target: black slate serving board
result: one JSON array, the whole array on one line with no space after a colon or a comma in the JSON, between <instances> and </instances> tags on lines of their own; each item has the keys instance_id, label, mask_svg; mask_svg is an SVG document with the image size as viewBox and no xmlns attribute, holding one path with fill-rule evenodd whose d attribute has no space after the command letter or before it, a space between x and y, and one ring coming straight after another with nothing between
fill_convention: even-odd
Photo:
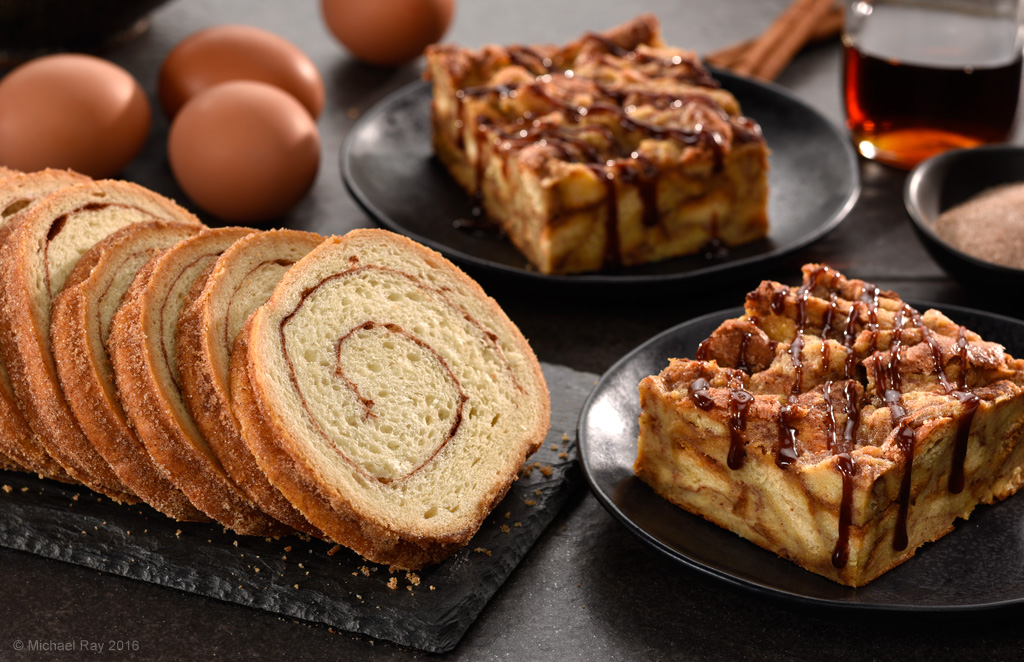
<instances>
[{"instance_id":1,"label":"black slate serving board","mask_svg":"<svg viewBox=\"0 0 1024 662\"><path fill-rule=\"evenodd\" d=\"M443 563L416 572L415 577L368 562L343 547L331 555L332 544L290 536L274 539L235 535L215 525L175 522L144 505L122 506L83 487L71 486L20 473L0 471L0 545L99 570L391 641L432 652L451 651L582 480L577 461L575 431L578 412L598 377L561 366L542 364L552 398L551 429L541 449L527 461L525 470L468 545Z\"/></svg>"}]
</instances>

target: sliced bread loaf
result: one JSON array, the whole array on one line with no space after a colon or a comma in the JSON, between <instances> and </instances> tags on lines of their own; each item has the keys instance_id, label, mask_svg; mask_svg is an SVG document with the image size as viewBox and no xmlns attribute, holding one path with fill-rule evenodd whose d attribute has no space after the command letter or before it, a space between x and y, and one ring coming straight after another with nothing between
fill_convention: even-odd
<instances>
[{"instance_id":1,"label":"sliced bread loaf","mask_svg":"<svg viewBox=\"0 0 1024 662\"><path fill-rule=\"evenodd\" d=\"M177 324L187 294L196 279L233 243L251 233L252 229L228 227L205 231L180 243L149 262L137 274L112 322L108 346L122 405L138 436L155 462L196 507L207 515L240 534L275 535L286 533L288 529L259 510L227 475L186 408L180 391L176 339Z\"/></svg>"},{"instance_id":2,"label":"sliced bread loaf","mask_svg":"<svg viewBox=\"0 0 1024 662\"><path fill-rule=\"evenodd\" d=\"M73 481L56 460L50 457L43 445L34 440L30 427L17 406L2 356L4 352L0 349L0 450L11 460L23 467L44 476L64 481ZM15 224L13 218L38 199L66 186L91 181L88 177L70 171L46 170L34 173L23 173L5 168L0 183L0 248ZM0 336L0 344L8 343L6 336Z\"/></svg>"},{"instance_id":3,"label":"sliced bread loaf","mask_svg":"<svg viewBox=\"0 0 1024 662\"><path fill-rule=\"evenodd\" d=\"M84 253L96 243L121 228L137 222L162 219L197 224L195 217L171 201L135 184L107 180L67 186L37 201L19 213L0 251L0 333L6 340L0 347L18 405L39 441L50 455L60 463L69 474L92 489L122 501L135 501L134 497L82 433L60 387L52 354L49 331L52 300L63 290L65 282Z\"/></svg>"},{"instance_id":4,"label":"sliced bread loaf","mask_svg":"<svg viewBox=\"0 0 1024 662\"><path fill-rule=\"evenodd\" d=\"M251 234L237 241L220 256L205 276L197 280L186 302L178 327L177 360L185 402L195 422L228 475L261 509L292 528L317 536L322 535L272 486L259 468L241 437L241 432L233 413L230 395L229 367L231 351L236 336L252 312L266 301L288 268L303 257L325 239L320 235L292 230L273 230Z\"/></svg>"},{"instance_id":5,"label":"sliced bread loaf","mask_svg":"<svg viewBox=\"0 0 1024 662\"><path fill-rule=\"evenodd\" d=\"M113 372L105 345L113 317L136 273L154 256L202 230L200 224L160 221L130 224L96 244L82 258L69 277L64 290L55 300L52 307L51 338L60 384L83 433L125 486L144 501L165 514L179 520L200 521L206 519L156 465L129 425L117 395Z\"/></svg>"},{"instance_id":6,"label":"sliced bread loaf","mask_svg":"<svg viewBox=\"0 0 1024 662\"><path fill-rule=\"evenodd\" d=\"M444 558L466 543L506 492L526 457L539 447L549 426L550 401L540 366L521 332L475 282L437 253L400 236L378 230L359 230L327 240L287 272L268 302L254 313L237 340L231 361L232 395L245 441L272 484L326 535L376 562L412 569Z\"/></svg>"}]
</instances>

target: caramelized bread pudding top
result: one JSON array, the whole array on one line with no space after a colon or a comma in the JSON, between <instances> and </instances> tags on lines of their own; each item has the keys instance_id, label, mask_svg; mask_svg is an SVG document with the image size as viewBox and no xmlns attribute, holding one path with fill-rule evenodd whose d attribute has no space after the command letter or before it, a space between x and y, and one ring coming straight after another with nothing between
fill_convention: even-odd
<instances>
[{"instance_id":1,"label":"caramelized bread pudding top","mask_svg":"<svg viewBox=\"0 0 1024 662\"><path fill-rule=\"evenodd\" d=\"M895 295L862 280L850 279L824 265L812 264L803 266L803 284L797 288L766 281L747 296L744 317L724 322L698 349L697 360L674 360L660 376L666 389L691 400L698 408L725 418L731 433L728 467L738 470L752 451L773 455L778 467L809 466L831 461L843 477L843 502L840 509L840 534L832 564L845 565L852 481L870 480L894 465L902 471L900 511L893 536L894 550L907 546L906 521L915 445L937 426L953 421L957 430L947 489L954 494L964 490L964 461L972 420L980 403L1018 394L1024 381L1024 362L1007 355L1001 345L986 341L933 309L921 313Z\"/></svg>"},{"instance_id":2,"label":"caramelized bread pudding top","mask_svg":"<svg viewBox=\"0 0 1024 662\"><path fill-rule=\"evenodd\" d=\"M721 89L693 52L664 46L655 17L643 16L604 34L590 33L564 47L544 46L487 46L475 52L448 45L429 47L432 53L444 55L456 87L456 96L463 101L483 101L474 105L475 116L459 119L476 123L477 130L492 130L506 151L514 148L542 174L570 162L613 168L628 178L632 168L659 168L702 160L718 166L736 142L763 141L758 124L743 116L733 94Z\"/></svg>"}]
</instances>

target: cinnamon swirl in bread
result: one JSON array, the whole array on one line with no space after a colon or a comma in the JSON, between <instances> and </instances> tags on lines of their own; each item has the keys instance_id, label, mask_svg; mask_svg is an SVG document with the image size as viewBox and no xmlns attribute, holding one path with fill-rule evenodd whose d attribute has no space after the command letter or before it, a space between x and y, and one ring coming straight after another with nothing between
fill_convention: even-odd
<instances>
[{"instance_id":1,"label":"cinnamon swirl in bread","mask_svg":"<svg viewBox=\"0 0 1024 662\"><path fill-rule=\"evenodd\" d=\"M176 355L176 333L178 320L187 294L194 281L233 243L251 233L252 229L229 227L205 231L181 242L146 264L137 274L112 322L108 346L122 405L138 436L152 457L170 479L198 509L239 534L277 535L287 532L287 528L258 509L228 476L186 408L179 386L181 382Z\"/></svg>"},{"instance_id":2,"label":"cinnamon swirl in bread","mask_svg":"<svg viewBox=\"0 0 1024 662\"><path fill-rule=\"evenodd\" d=\"M408 239L380 230L358 230L328 239L288 271L269 300L255 312L240 334L231 359L232 396L245 441L268 478L311 522L330 537L374 561L411 569L445 558L467 542L508 489L524 459L539 447L549 426L550 400L539 365L523 335L476 283L440 255Z\"/></svg>"},{"instance_id":3,"label":"cinnamon swirl in bread","mask_svg":"<svg viewBox=\"0 0 1024 662\"><path fill-rule=\"evenodd\" d=\"M2 357L4 352L0 350L0 449L7 457L20 465L41 475L69 482L73 480L55 460L49 456L44 447L33 439L33 435L27 421L18 409L8 375ZM23 173L5 168L0 177L0 248L13 227L13 219L34 201L66 186L91 181L88 177L70 171L48 170L32 173ZM7 343L6 336L1 336L0 344Z\"/></svg>"},{"instance_id":4,"label":"cinnamon swirl in bread","mask_svg":"<svg viewBox=\"0 0 1024 662\"><path fill-rule=\"evenodd\" d=\"M51 338L59 378L69 404L84 434L122 482L145 502L167 515L180 520L202 520L206 519L166 477L153 461L129 425L117 395L113 372L105 345L113 317L134 276L152 257L202 230L200 223L153 221L129 225L96 244L85 254L71 274L64 290L53 303Z\"/></svg>"},{"instance_id":5,"label":"cinnamon swirl in bread","mask_svg":"<svg viewBox=\"0 0 1024 662\"><path fill-rule=\"evenodd\" d=\"M121 501L136 501L133 496L83 434L61 390L51 349L49 327L52 301L62 290L66 280L84 253L95 244L122 227L138 222L159 219L197 223L192 215L168 199L129 182L97 181L64 187L37 201L18 215L3 245L0 269L0 335L7 340L0 347L18 405L40 443L72 476L91 488Z\"/></svg>"},{"instance_id":6,"label":"cinnamon swirl in bread","mask_svg":"<svg viewBox=\"0 0 1024 662\"><path fill-rule=\"evenodd\" d=\"M322 535L273 487L259 468L241 437L241 432L233 413L230 395L229 365L232 346L244 323L255 309L267 300L287 269L325 239L320 235L292 230L274 230L251 234L237 241L218 258L205 278L198 279L186 301L178 326L177 351L182 393L190 413L226 472L262 510L295 529L315 535Z\"/></svg>"}]
</instances>

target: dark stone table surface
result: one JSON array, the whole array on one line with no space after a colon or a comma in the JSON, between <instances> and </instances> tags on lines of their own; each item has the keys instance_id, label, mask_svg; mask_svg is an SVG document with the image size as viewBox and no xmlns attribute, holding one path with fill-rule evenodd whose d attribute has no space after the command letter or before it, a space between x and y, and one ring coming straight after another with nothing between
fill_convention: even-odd
<instances>
[{"instance_id":1,"label":"dark stone table surface","mask_svg":"<svg viewBox=\"0 0 1024 662\"><path fill-rule=\"evenodd\" d=\"M735 588L675 564L640 544L583 489L562 512L453 652L443 657L461 660L534 659L552 660L775 659L853 660L1020 659L1024 646L1023 609L957 614L856 613L796 606ZM435 656L393 645L5 549L0 549L0 659L112 659L191 660L197 659L408 660ZM737 305L760 277L796 283L800 263L819 260L913 299L960 304L1019 317L1020 296L996 285L989 291L968 291L946 276L915 238L901 202L905 173L862 160L862 196L846 221L828 237L748 281L635 296L624 302L603 302L517 289L514 284L482 281L529 337L540 359L600 374L632 347L663 329L703 313ZM338 154L354 118L389 92L419 77L420 62L390 71L355 63L325 30L316 2L178 1L155 12L148 33L106 55L131 71L154 100L157 72L164 57L179 40L200 28L223 23L249 23L273 30L301 46L318 65L327 86L327 107L319 121L323 150L321 169L312 192L283 222L333 234L374 223L356 206L339 178ZM563 42L584 31L617 24L644 10L660 16L667 42L706 52L756 34L787 4L785 0L664 0L628 3L611 0L460 0L447 40L467 45L495 42ZM777 82L841 126L840 45L835 41L805 51ZM167 122L156 109L153 133L142 154L121 175L180 200L184 197L171 179L165 153ZM74 639L108 645L104 653L16 653L14 641ZM131 642L123 652L110 651L110 642Z\"/></svg>"}]
</instances>

